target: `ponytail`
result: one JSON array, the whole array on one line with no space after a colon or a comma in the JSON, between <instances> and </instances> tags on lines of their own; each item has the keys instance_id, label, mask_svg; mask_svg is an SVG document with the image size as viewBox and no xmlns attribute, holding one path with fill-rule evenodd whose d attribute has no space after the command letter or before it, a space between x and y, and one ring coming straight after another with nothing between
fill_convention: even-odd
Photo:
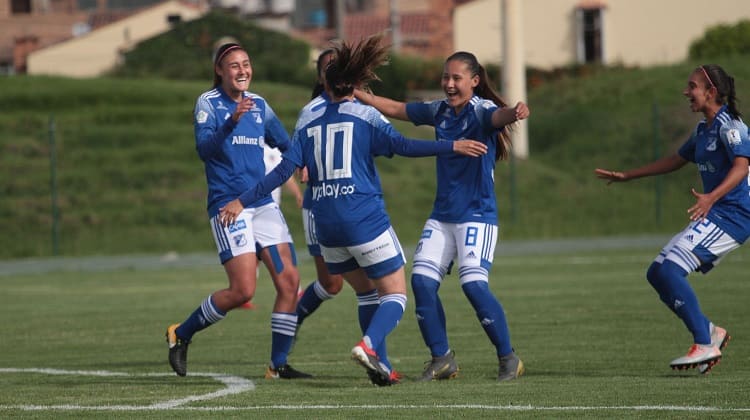
<instances>
[{"instance_id":1,"label":"ponytail","mask_svg":"<svg viewBox=\"0 0 750 420\"><path fill-rule=\"evenodd\" d=\"M722 105L726 104L729 113L733 119L739 119L742 115L739 111L736 103L740 101L736 97L734 78L726 73L724 69L718 65L712 64L707 64L699 67L707 79L707 88L715 87L717 91L717 102Z\"/></svg>"}]
</instances>

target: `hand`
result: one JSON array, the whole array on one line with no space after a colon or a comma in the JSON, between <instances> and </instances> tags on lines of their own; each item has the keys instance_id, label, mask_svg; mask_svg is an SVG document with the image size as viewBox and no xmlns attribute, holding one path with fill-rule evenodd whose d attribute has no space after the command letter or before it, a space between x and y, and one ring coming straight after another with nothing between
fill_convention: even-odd
<instances>
[{"instance_id":1,"label":"hand","mask_svg":"<svg viewBox=\"0 0 750 420\"><path fill-rule=\"evenodd\" d=\"M697 200L695 204L687 210L690 216L690 220L695 221L702 221L709 213L711 209L714 202L707 194L698 193L695 189L691 189L691 193Z\"/></svg>"},{"instance_id":2,"label":"hand","mask_svg":"<svg viewBox=\"0 0 750 420\"><path fill-rule=\"evenodd\" d=\"M530 110L526 104L522 102L518 102L515 107L515 117L517 121L522 120L528 118L530 114Z\"/></svg>"},{"instance_id":3,"label":"hand","mask_svg":"<svg viewBox=\"0 0 750 420\"><path fill-rule=\"evenodd\" d=\"M297 169L297 173L298 179L300 183L307 183L309 180L309 174L308 169L306 166L299 169Z\"/></svg>"},{"instance_id":4,"label":"hand","mask_svg":"<svg viewBox=\"0 0 750 420\"><path fill-rule=\"evenodd\" d=\"M487 146L483 143L478 141L472 140L456 140L453 144L453 151L457 154L473 157L481 156L487 153Z\"/></svg>"},{"instance_id":5,"label":"hand","mask_svg":"<svg viewBox=\"0 0 750 420\"><path fill-rule=\"evenodd\" d=\"M222 225L226 227L231 225L235 223L237 216L241 213L244 208L238 198L226 204L224 207L219 209L219 220Z\"/></svg>"},{"instance_id":6,"label":"hand","mask_svg":"<svg viewBox=\"0 0 750 420\"><path fill-rule=\"evenodd\" d=\"M236 124L244 114L255 106L254 101L249 97L244 97L237 105L236 109L232 116L232 118Z\"/></svg>"},{"instance_id":7,"label":"hand","mask_svg":"<svg viewBox=\"0 0 750 420\"><path fill-rule=\"evenodd\" d=\"M595 173L598 178L608 180L607 185L608 185L614 182L623 182L628 181L624 173L615 171L600 169L595 169Z\"/></svg>"}]
</instances>

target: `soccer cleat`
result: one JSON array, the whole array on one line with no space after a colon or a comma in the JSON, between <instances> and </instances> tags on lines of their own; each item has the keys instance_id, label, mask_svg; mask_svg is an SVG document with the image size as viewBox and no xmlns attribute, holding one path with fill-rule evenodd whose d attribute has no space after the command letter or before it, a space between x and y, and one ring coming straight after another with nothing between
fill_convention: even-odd
<instances>
[{"instance_id":1,"label":"soccer cleat","mask_svg":"<svg viewBox=\"0 0 750 420\"><path fill-rule=\"evenodd\" d=\"M710 325L711 335L711 344L715 346L720 350L724 350L728 344L731 339L731 337L723 327L715 326L712 322ZM710 372L713 367L718 363L718 359L715 363L704 363L699 365L698 369L701 374L706 374Z\"/></svg>"},{"instance_id":2,"label":"soccer cleat","mask_svg":"<svg viewBox=\"0 0 750 420\"><path fill-rule=\"evenodd\" d=\"M362 340L351 351L352 359L365 368L372 383L378 386L389 386L393 384L391 381L391 371L384 365L380 361L376 353Z\"/></svg>"},{"instance_id":3,"label":"soccer cleat","mask_svg":"<svg viewBox=\"0 0 750 420\"><path fill-rule=\"evenodd\" d=\"M275 369L269 366L265 373L265 379L306 379L314 377L309 374L299 371L293 368L289 364L285 364Z\"/></svg>"},{"instance_id":4,"label":"soccer cleat","mask_svg":"<svg viewBox=\"0 0 750 420\"><path fill-rule=\"evenodd\" d=\"M708 369L717 363L718 363L721 358L721 352L718 347L712 344L707 345L693 344L685 356L675 359L670 363L670 367L674 370L685 370L697 367L702 364L706 364L710 366Z\"/></svg>"},{"instance_id":5,"label":"soccer cleat","mask_svg":"<svg viewBox=\"0 0 750 420\"><path fill-rule=\"evenodd\" d=\"M169 349L168 359L171 367L176 374L180 376L186 376L187 370L187 353L190 342L183 340L177 336L175 331L179 326L181 324L171 324L168 328L165 334Z\"/></svg>"},{"instance_id":6,"label":"soccer cleat","mask_svg":"<svg viewBox=\"0 0 750 420\"><path fill-rule=\"evenodd\" d=\"M525 368L523 362L518 358L514 352L508 355L499 357L498 381L505 381L515 379L521 376L525 373Z\"/></svg>"},{"instance_id":7,"label":"soccer cleat","mask_svg":"<svg viewBox=\"0 0 750 420\"><path fill-rule=\"evenodd\" d=\"M426 381L450 379L454 378L458 376L459 368L455 360L455 353L451 350L448 354L441 356L433 357L431 361L425 362L426 366L422 375L418 380L421 381Z\"/></svg>"},{"instance_id":8,"label":"soccer cleat","mask_svg":"<svg viewBox=\"0 0 750 420\"><path fill-rule=\"evenodd\" d=\"M371 373L368 369L368 376L373 384L381 386L386 386L395 385L400 384L403 377L400 373L392 369L387 382L383 385L378 384L379 381L384 382L380 378L377 373Z\"/></svg>"}]
</instances>

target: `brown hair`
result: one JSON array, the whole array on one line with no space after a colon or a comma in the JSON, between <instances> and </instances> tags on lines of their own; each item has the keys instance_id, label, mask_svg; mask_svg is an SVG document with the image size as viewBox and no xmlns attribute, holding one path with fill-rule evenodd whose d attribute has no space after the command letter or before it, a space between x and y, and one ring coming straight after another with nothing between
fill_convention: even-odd
<instances>
[{"instance_id":1,"label":"brown hair","mask_svg":"<svg viewBox=\"0 0 750 420\"><path fill-rule=\"evenodd\" d=\"M374 72L375 68L388 62L388 46L379 45L383 37L382 33L373 35L355 44L344 42L334 45L333 50L335 58L327 67L325 71L325 79L328 87L333 95L339 97L351 95L355 88L363 88L371 81L380 79Z\"/></svg>"},{"instance_id":2,"label":"brown hair","mask_svg":"<svg viewBox=\"0 0 750 420\"><path fill-rule=\"evenodd\" d=\"M214 74L213 87L219 86L222 82L222 78L216 73L215 68L220 65L222 60L231 52L236 50L245 51L240 45L236 43L231 42L221 45L217 50L214 59Z\"/></svg>"},{"instance_id":3,"label":"brown hair","mask_svg":"<svg viewBox=\"0 0 750 420\"><path fill-rule=\"evenodd\" d=\"M717 101L721 104L726 104L729 113L734 119L738 119L742 116L737 107L738 100L736 97L734 78L727 74L723 68L718 65L712 64L706 64L699 67L703 74L707 79L708 84L707 88L715 87L718 95Z\"/></svg>"},{"instance_id":4,"label":"brown hair","mask_svg":"<svg viewBox=\"0 0 750 420\"><path fill-rule=\"evenodd\" d=\"M324 91L324 87L322 81L320 80L320 76L324 60L328 55L334 54L333 49L329 48L322 51L319 55L316 62L316 82L312 91L311 100L318 96Z\"/></svg>"},{"instance_id":5,"label":"brown hair","mask_svg":"<svg viewBox=\"0 0 750 420\"><path fill-rule=\"evenodd\" d=\"M506 102L491 88L486 70L478 61L474 54L464 51L460 51L453 54L446 59L446 63L455 60L465 63L469 69L472 77L479 76L479 83L474 89L474 93L478 96L485 99L489 99L499 107L507 107ZM498 135L498 146L494 160L504 160L508 158L512 144L509 132L507 131L512 130L512 125L507 125L505 130L501 130Z\"/></svg>"}]
</instances>

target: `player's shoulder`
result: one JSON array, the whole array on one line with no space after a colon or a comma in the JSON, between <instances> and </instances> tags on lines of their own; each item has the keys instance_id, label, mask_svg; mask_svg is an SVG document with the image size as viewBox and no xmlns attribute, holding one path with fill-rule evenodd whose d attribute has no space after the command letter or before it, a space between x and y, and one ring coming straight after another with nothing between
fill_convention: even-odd
<instances>
[{"instance_id":1,"label":"player's shoulder","mask_svg":"<svg viewBox=\"0 0 750 420\"><path fill-rule=\"evenodd\" d=\"M351 116L366 122L372 125L389 124L388 120L382 113L372 106L366 105L356 101L346 101L339 104L339 113Z\"/></svg>"},{"instance_id":2,"label":"player's shoulder","mask_svg":"<svg viewBox=\"0 0 750 420\"><path fill-rule=\"evenodd\" d=\"M477 112L483 112L487 110L493 110L499 107L491 100L479 97L475 95L470 99L469 103L472 108Z\"/></svg>"},{"instance_id":3,"label":"player's shoulder","mask_svg":"<svg viewBox=\"0 0 750 420\"><path fill-rule=\"evenodd\" d=\"M327 102L325 98L321 96L318 96L307 103L301 110L298 116L297 122L295 125L295 130L298 130L308 125L313 121L321 117L325 113Z\"/></svg>"},{"instance_id":4,"label":"player's shoulder","mask_svg":"<svg viewBox=\"0 0 750 420\"><path fill-rule=\"evenodd\" d=\"M212 89L206 91L200 94L198 98L198 102L212 102L216 100L221 97L221 95L220 91L216 88L212 88Z\"/></svg>"}]
</instances>

